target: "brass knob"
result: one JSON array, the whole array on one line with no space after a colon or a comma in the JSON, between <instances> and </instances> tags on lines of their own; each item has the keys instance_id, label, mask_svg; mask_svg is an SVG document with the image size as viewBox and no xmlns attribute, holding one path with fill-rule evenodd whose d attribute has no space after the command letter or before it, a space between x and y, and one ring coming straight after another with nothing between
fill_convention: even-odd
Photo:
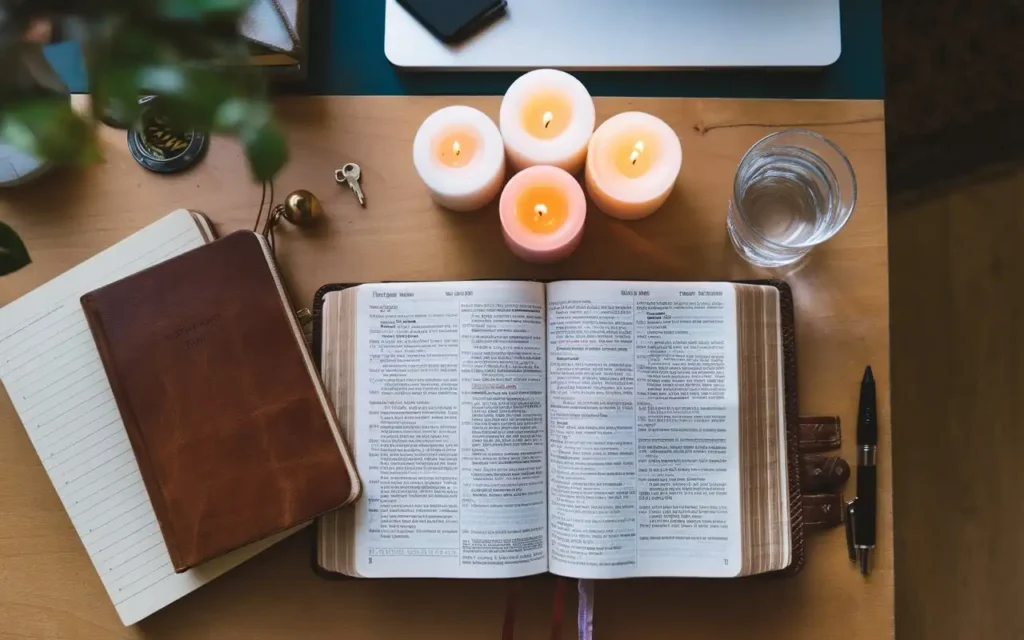
<instances>
[{"instance_id":1,"label":"brass knob","mask_svg":"<svg viewBox=\"0 0 1024 640\"><path fill-rule=\"evenodd\" d=\"M284 202L282 214L285 219L296 226L307 227L317 224L324 214L322 204L316 196L307 190L298 190L289 194Z\"/></svg>"}]
</instances>

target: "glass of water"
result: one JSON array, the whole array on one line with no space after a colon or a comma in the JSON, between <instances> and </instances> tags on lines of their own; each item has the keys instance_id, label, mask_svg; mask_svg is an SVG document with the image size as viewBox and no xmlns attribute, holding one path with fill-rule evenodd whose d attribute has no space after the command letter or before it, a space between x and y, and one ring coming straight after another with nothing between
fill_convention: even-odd
<instances>
[{"instance_id":1,"label":"glass of water","mask_svg":"<svg viewBox=\"0 0 1024 640\"><path fill-rule=\"evenodd\" d=\"M814 132L802 130L786 130L769 135L752 146L741 160L735 176L727 221L728 233L738 253L750 263L766 267L779 267L795 263L818 245L833 237L847 222L855 206L857 191L855 175L847 157L834 143Z\"/></svg>"}]
</instances>

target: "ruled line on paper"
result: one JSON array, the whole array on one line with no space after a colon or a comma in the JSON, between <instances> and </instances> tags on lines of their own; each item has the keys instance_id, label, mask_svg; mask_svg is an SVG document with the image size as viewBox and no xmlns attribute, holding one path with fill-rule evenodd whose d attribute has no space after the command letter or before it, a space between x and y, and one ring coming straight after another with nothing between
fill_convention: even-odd
<instances>
[{"instance_id":1,"label":"ruled line on paper","mask_svg":"<svg viewBox=\"0 0 1024 640\"><path fill-rule=\"evenodd\" d=\"M120 442L116 444L121 449L114 454L104 458L99 457L103 454L96 454L100 461L86 471L74 476L62 480L65 485L72 485L94 473L101 471L99 478L108 477L112 471L103 469L117 462L123 462L126 466L130 460L134 462L135 458L130 446L123 442ZM114 470L123 466L119 464Z\"/></svg>"},{"instance_id":2,"label":"ruled line on paper","mask_svg":"<svg viewBox=\"0 0 1024 640\"><path fill-rule=\"evenodd\" d=\"M153 555L147 559L147 554L154 550L157 550L163 544L162 540L159 540L152 544L141 552L132 557L126 558L107 569L107 575L111 575L116 571L120 570L124 572L121 577L127 575L132 571L145 565L145 561L133 569L130 564L141 559L148 561L161 556L157 555Z\"/></svg>"},{"instance_id":3,"label":"ruled line on paper","mask_svg":"<svg viewBox=\"0 0 1024 640\"><path fill-rule=\"evenodd\" d=\"M31 320L0 339L0 346L7 340L16 337L23 331L27 329L34 328L38 334L42 334L68 317L75 312L75 308L67 308L65 304L61 302L58 306ZM22 336L22 340L31 340L33 335ZM56 315L60 311L64 311L64 315ZM45 321L51 321L44 325L40 323Z\"/></svg>"},{"instance_id":4,"label":"ruled line on paper","mask_svg":"<svg viewBox=\"0 0 1024 640\"><path fill-rule=\"evenodd\" d=\"M120 562L123 556L113 556L108 564L112 565L117 564L103 572L103 577L110 580L114 584L123 586L126 582L133 581L140 573L145 573L162 566L169 565L169 561L163 539L158 530L154 530L136 543L130 556L127 563ZM130 564L140 560L137 564Z\"/></svg>"},{"instance_id":5,"label":"ruled line on paper","mask_svg":"<svg viewBox=\"0 0 1024 640\"><path fill-rule=\"evenodd\" d=\"M68 462L74 461L77 456L73 455L79 451L90 452L92 448L121 435L120 418L115 417L93 431L78 439L70 441L62 448L50 454L47 460L53 460L62 453L70 452L63 460L54 463L49 469L56 470ZM104 437L88 445L84 445L84 441L102 434ZM107 410L93 421L98 421L110 416L113 411Z\"/></svg>"},{"instance_id":6,"label":"ruled line on paper","mask_svg":"<svg viewBox=\"0 0 1024 640\"><path fill-rule=\"evenodd\" d=\"M58 386L56 381L51 382L48 386L48 395L40 398L33 397L33 404L26 408L26 413L30 413L38 407L49 404L56 398L60 396L65 395L78 385L84 382L90 382L89 386L95 386L106 382L104 372L100 370L91 370L67 384L63 386ZM79 370L85 368L80 366Z\"/></svg>"},{"instance_id":7,"label":"ruled line on paper","mask_svg":"<svg viewBox=\"0 0 1024 640\"><path fill-rule=\"evenodd\" d=\"M64 416L102 395L110 393L110 387L105 378L98 379L98 384L94 384L71 395L70 397L78 401L74 404L67 407L58 406L49 408L47 411L54 409L64 409L59 413L45 419L51 421ZM22 418L27 423L34 420L40 425L42 424L42 416L48 414L45 410L42 414L35 416ZM92 393L83 397L79 397L88 392Z\"/></svg>"},{"instance_id":8,"label":"ruled line on paper","mask_svg":"<svg viewBox=\"0 0 1024 640\"><path fill-rule=\"evenodd\" d=\"M156 568L162 568L167 562L163 559L167 554L163 539L158 541L136 553L134 556L108 568L102 576L102 580L107 580L116 585L122 584L131 577L140 571L151 572Z\"/></svg>"},{"instance_id":9,"label":"ruled line on paper","mask_svg":"<svg viewBox=\"0 0 1024 640\"><path fill-rule=\"evenodd\" d=\"M50 359L39 357L24 364L37 366L27 367L17 366L17 378L12 370L1 374L4 379L16 379L18 388L20 392L20 400L24 401L29 399L41 385L49 385L54 383L56 373L68 374L70 366L77 366L81 371L82 365L93 366L92 355L96 349L90 335L83 334L78 339L75 344L67 346L65 350L57 353Z\"/></svg>"},{"instance_id":10,"label":"ruled line on paper","mask_svg":"<svg viewBox=\"0 0 1024 640\"><path fill-rule=\"evenodd\" d=\"M104 514L100 515L99 514L87 523L88 528L83 532L82 537L83 542L90 544L97 542L107 535L106 530L112 525L118 522L130 514L136 513L142 508L146 506L146 502L137 502L133 504L122 503L117 511L112 510ZM99 521L105 517L102 522Z\"/></svg>"},{"instance_id":11,"label":"ruled line on paper","mask_svg":"<svg viewBox=\"0 0 1024 640\"><path fill-rule=\"evenodd\" d=\"M110 505L102 511L92 513L88 520L82 520L83 527L82 541L90 545L97 544L107 536L110 532L123 530L119 522L131 514L130 520L134 522L141 516L145 514L146 501L130 500L138 492L128 492L123 499ZM110 527L116 523L117 527Z\"/></svg>"},{"instance_id":12,"label":"ruled line on paper","mask_svg":"<svg viewBox=\"0 0 1024 640\"><path fill-rule=\"evenodd\" d=\"M132 582L140 575L151 572L156 568L170 566L170 562L162 536L158 530L152 530L144 537L139 539L132 549L132 553L111 556L107 564L112 564L127 556L131 563L141 559L137 565L122 564L116 569L109 569L102 572L102 577L116 586L124 586L127 582ZM149 553L154 550L159 553Z\"/></svg>"},{"instance_id":13,"label":"ruled line on paper","mask_svg":"<svg viewBox=\"0 0 1024 640\"><path fill-rule=\"evenodd\" d=\"M172 573L169 575L162 570L157 570L138 579L141 580L155 575L157 577L150 582L137 587L136 589L126 591L126 587L131 586L130 584L123 587L118 587L118 592L125 591L121 594L122 600L114 603L117 604L135 596L151 588L157 584L174 577L176 574ZM167 565L167 569L171 569L170 565Z\"/></svg>"},{"instance_id":14,"label":"ruled line on paper","mask_svg":"<svg viewBox=\"0 0 1024 640\"><path fill-rule=\"evenodd\" d=\"M83 453L88 453L91 459L96 459L107 454L114 456L119 455L127 451L126 446L130 448L130 444L121 439L117 439L113 443L109 443L112 437L119 434L115 431L109 436L101 440L94 445L83 449ZM76 462L72 466L62 469L61 477L67 477L73 472L77 474L68 481L73 482L96 470L108 462L110 458L104 458L100 464L93 464L88 470L82 471L82 467L92 463L85 461L77 460L70 458L64 462ZM64 465L57 465L49 469L54 476L55 471ZM97 450L100 445L106 445L101 448Z\"/></svg>"},{"instance_id":15,"label":"ruled line on paper","mask_svg":"<svg viewBox=\"0 0 1024 640\"><path fill-rule=\"evenodd\" d=\"M80 419L87 419L87 422L75 425L76 436L88 427L93 425L101 421L110 416L115 416L114 421L120 428L123 432L123 427L120 415L115 404L101 404L88 411L83 413L76 417ZM57 442L48 442L48 439L55 435L60 435L62 431L67 425L66 423L59 423L55 428L37 435L37 446L44 447L53 445ZM55 452L51 452L50 456L64 451L64 449ZM103 427L95 428L90 434L94 432Z\"/></svg>"},{"instance_id":16,"label":"ruled line on paper","mask_svg":"<svg viewBox=\"0 0 1024 640\"><path fill-rule=\"evenodd\" d=\"M131 507L131 509L122 509L121 516L110 519L103 527L87 531L82 537L83 543L89 548L93 550L97 556L108 549L108 545L112 543L117 544L122 538L129 538L130 542L115 551L114 557L125 555L132 545L137 545L142 538L133 535L140 532L152 523L148 521L140 527L138 518L146 516L146 512ZM108 526L114 523L118 523L116 527ZM146 503L142 503L139 507L144 507ZM125 517L131 515L130 519Z\"/></svg>"},{"instance_id":17,"label":"ruled line on paper","mask_svg":"<svg viewBox=\"0 0 1024 640\"><path fill-rule=\"evenodd\" d=\"M103 541L104 546L100 547L94 552L97 556L110 549L115 545L125 540L131 539L134 535L155 524L155 519L151 520L147 520L143 525L134 528L112 540Z\"/></svg>"},{"instance_id":18,"label":"ruled line on paper","mask_svg":"<svg viewBox=\"0 0 1024 640\"><path fill-rule=\"evenodd\" d=\"M128 501L132 498L123 494L136 487L141 488L130 496L140 496L144 502L140 501L140 504L149 504L148 496L145 495L145 488L140 477L117 491L105 496L99 501L81 509L76 513L69 513L73 518L81 516L85 513L89 512L110 500L120 497L119 501L114 503L114 505L108 505L108 508ZM104 510L94 514L90 517L100 517L106 514Z\"/></svg>"},{"instance_id":19,"label":"ruled line on paper","mask_svg":"<svg viewBox=\"0 0 1024 640\"><path fill-rule=\"evenodd\" d=\"M114 480L98 487L94 487L92 494L98 493L115 485L119 482L138 473L137 466L133 469L128 469L127 472L119 476ZM84 486L90 486L98 483L105 479L111 475L129 465L133 464L137 465L135 458L132 458L112 468L107 476L101 477L84 484ZM84 487L75 487L71 490L73 491Z\"/></svg>"},{"instance_id":20,"label":"ruled line on paper","mask_svg":"<svg viewBox=\"0 0 1024 640\"><path fill-rule=\"evenodd\" d=\"M40 360L45 355L55 350L64 346L70 341L78 339L79 342L84 342L83 337L87 337L89 330L88 325L79 329L72 334L64 336L60 341L49 346L40 352L24 354L30 357L23 363L5 372L5 376L12 374L21 366ZM7 364L18 361L15 359L6 361Z\"/></svg>"},{"instance_id":21,"label":"ruled line on paper","mask_svg":"<svg viewBox=\"0 0 1024 640\"><path fill-rule=\"evenodd\" d=\"M54 385L67 379L72 377L85 367L92 365L91 361L76 354L76 356L68 363L64 365L63 372L60 377L50 380L49 384ZM69 369L65 368L70 364L73 368ZM28 380L24 382L31 384ZM39 376L43 378L47 376Z\"/></svg>"}]
</instances>

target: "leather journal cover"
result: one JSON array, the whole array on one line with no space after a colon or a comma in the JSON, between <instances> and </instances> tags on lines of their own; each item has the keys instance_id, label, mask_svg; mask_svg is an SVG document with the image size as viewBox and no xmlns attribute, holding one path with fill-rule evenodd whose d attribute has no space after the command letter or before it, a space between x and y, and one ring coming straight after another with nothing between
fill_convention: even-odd
<instances>
[{"instance_id":1,"label":"leather journal cover","mask_svg":"<svg viewBox=\"0 0 1024 640\"><path fill-rule=\"evenodd\" d=\"M353 501L359 494L358 478L264 239L243 230L82 296L81 301L175 569L178 573L241 546L308 521L318 515Z\"/></svg>"}]
</instances>

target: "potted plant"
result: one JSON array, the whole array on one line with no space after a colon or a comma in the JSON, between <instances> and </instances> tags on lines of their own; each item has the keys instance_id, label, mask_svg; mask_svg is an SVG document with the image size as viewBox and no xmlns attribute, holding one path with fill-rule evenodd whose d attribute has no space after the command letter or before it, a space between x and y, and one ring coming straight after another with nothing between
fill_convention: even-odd
<instances>
[{"instance_id":1,"label":"potted plant","mask_svg":"<svg viewBox=\"0 0 1024 640\"><path fill-rule=\"evenodd\" d=\"M252 0L0 0L0 138L54 164L78 164L96 161L100 156L94 133L98 121L133 127L140 117L140 96L159 95L162 110L181 128L235 135L244 147L255 180L269 180L283 165L288 157L283 133L273 117L261 71L249 64L249 50L239 31L239 22ZM42 47L34 33L41 27L55 27L81 44L89 77L90 109L85 115L73 109L65 90L42 55ZM15 232L0 222L0 276L28 263L28 255Z\"/></svg>"}]
</instances>

